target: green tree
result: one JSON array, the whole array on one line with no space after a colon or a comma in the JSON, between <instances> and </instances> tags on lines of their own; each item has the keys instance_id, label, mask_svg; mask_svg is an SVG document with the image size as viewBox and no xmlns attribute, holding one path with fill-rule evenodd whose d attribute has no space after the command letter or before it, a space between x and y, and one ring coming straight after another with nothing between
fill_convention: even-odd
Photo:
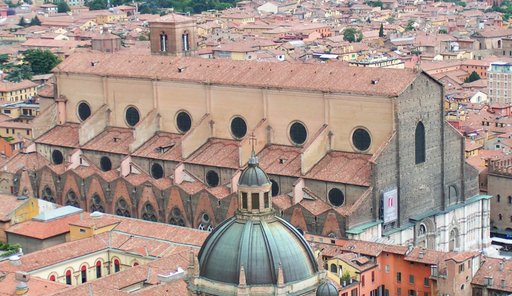
<instances>
[{"instance_id":1,"label":"green tree","mask_svg":"<svg viewBox=\"0 0 512 296\"><path fill-rule=\"evenodd\" d=\"M30 26L37 26L41 25L41 21L39 20L38 16L35 16L35 17L31 19L30 24Z\"/></svg>"},{"instance_id":2,"label":"green tree","mask_svg":"<svg viewBox=\"0 0 512 296\"><path fill-rule=\"evenodd\" d=\"M20 19L18 23L18 25L24 27L28 25L24 17L22 17L24 16L20 17Z\"/></svg>"},{"instance_id":3,"label":"green tree","mask_svg":"<svg viewBox=\"0 0 512 296\"><path fill-rule=\"evenodd\" d=\"M439 29L438 33L441 34L447 34L448 33L446 29Z\"/></svg>"},{"instance_id":4,"label":"green tree","mask_svg":"<svg viewBox=\"0 0 512 296\"><path fill-rule=\"evenodd\" d=\"M57 5L58 13L65 13L69 11L70 11L70 7L69 6L66 2L62 1L58 2Z\"/></svg>"},{"instance_id":5,"label":"green tree","mask_svg":"<svg viewBox=\"0 0 512 296\"><path fill-rule=\"evenodd\" d=\"M36 75L43 74L47 74L60 62L57 56L48 50L34 49L30 49L24 52L24 60L31 68L32 72Z\"/></svg>"},{"instance_id":6,"label":"green tree","mask_svg":"<svg viewBox=\"0 0 512 296\"><path fill-rule=\"evenodd\" d=\"M348 28L343 31L343 38L345 41L354 42L359 42L363 39L363 35L361 31L357 29L353 28Z\"/></svg>"},{"instance_id":7,"label":"green tree","mask_svg":"<svg viewBox=\"0 0 512 296\"><path fill-rule=\"evenodd\" d=\"M2 65L6 63L9 59L9 55L7 54L0 54L0 64L2 64Z\"/></svg>"},{"instance_id":8,"label":"green tree","mask_svg":"<svg viewBox=\"0 0 512 296\"><path fill-rule=\"evenodd\" d=\"M409 19L407 24L405 28L405 31L410 31L414 30L414 26L415 20L411 19Z\"/></svg>"},{"instance_id":9,"label":"green tree","mask_svg":"<svg viewBox=\"0 0 512 296\"><path fill-rule=\"evenodd\" d=\"M477 74L474 70L464 81L466 83L470 83L481 79L481 78L478 73Z\"/></svg>"},{"instance_id":10,"label":"green tree","mask_svg":"<svg viewBox=\"0 0 512 296\"><path fill-rule=\"evenodd\" d=\"M33 74L29 65L20 65L10 69L5 78L7 80L13 82L19 82L26 79L31 79Z\"/></svg>"},{"instance_id":11,"label":"green tree","mask_svg":"<svg viewBox=\"0 0 512 296\"><path fill-rule=\"evenodd\" d=\"M349 272L347 271L345 271L342 276L341 278L341 282L349 283L351 277Z\"/></svg>"},{"instance_id":12,"label":"green tree","mask_svg":"<svg viewBox=\"0 0 512 296\"><path fill-rule=\"evenodd\" d=\"M385 36L384 34L384 30L383 23L381 23L379 30L379 37L383 37Z\"/></svg>"}]
</instances>

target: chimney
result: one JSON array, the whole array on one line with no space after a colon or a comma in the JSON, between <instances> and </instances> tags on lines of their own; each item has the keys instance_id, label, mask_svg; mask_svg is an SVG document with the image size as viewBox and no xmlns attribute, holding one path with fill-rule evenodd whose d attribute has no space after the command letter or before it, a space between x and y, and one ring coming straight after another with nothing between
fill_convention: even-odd
<instances>
[{"instance_id":1,"label":"chimney","mask_svg":"<svg viewBox=\"0 0 512 296\"><path fill-rule=\"evenodd\" d=\"M499 271L503 271L504 269L504 259L502 259L499 263Z\"/></svg>"},{"instance_id":2,"label":"chimney","mask_svg":"<svg viewBox=\"0 0 512 296\"><path fill-rule=\"evenodd\" d=\"M408 243L408 248L405 255L407 256L413 251L414 247L415 246L411 243Z\"/></svg>"}]
</instances>

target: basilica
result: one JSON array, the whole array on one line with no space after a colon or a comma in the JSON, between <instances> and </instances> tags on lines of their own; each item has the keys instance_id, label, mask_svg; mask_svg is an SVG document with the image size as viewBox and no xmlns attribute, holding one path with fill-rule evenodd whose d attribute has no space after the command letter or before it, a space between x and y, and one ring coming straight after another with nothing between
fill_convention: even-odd
<instances>
[{"instance_id":1,"label":"basilica","mask_svg":"<svg viewBox=\"0 0 512 296\"><path fill-rule=\"evenodd\" d=\"M405 245L410 243L436 250L465 250L485 248L489 243L489 197L478 192L478 172L464 161L464 138L443 119L443 86L423 71L413 70L350 67L340 63L284 63L211 60L194 57L195 47L194 23L184 16L165 17L150 23L152 54L138 55L84 51L73 53L53 70L56 79L54 95L44 100L34 128L35 142L6 163L0 174L0 190L39 198L92 211L100 211L210 231L236 224L238 220L220 223L252 203L237 195L245 169L251 165L252 146L260 167L268 173L270 198L257 201L260 210L273 208L276 215L294 227L296 231L341 238L351 238ZM260 236L270 230L260 227ZM237 265L232 275L241 273Z\"/></svg>"}]
</instances>

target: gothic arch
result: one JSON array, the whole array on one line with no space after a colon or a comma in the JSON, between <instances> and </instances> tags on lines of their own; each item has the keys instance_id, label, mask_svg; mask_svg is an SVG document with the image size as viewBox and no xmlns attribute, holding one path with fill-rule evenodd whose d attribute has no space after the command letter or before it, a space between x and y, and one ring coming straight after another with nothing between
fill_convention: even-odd
<instances>
[{"instance_id":1,"label":"gothic arch","mask_svg":"<svg viewBox=\"0 0 512 296\"><path fill-rule=\"evenodd\" d=\"M209 197L208 193L206 191L202 191L197 198L197 205L195 211L194 223L193 228L200 228L202 223L205 230L210 226L213 228L217 226L215 217L214 213ZM209 221L204 221L204 214L208 215Z\"/></svg>"},{"instance_id":2,"label":"gothic arch","mask_svg":"<svg viewBox=\"0 0 512 296\"><path fill-rule=\"evenodd\" d=\"M340 230L339 223L337 219L336 215L333 211L329 211L326 215L322 231L322 235L327 236L332 233L333 233L338 237L342 237L342 231Z\"/></svg>"},{"instance_id":3,"label":"gothic arch","mask_svg":"<svg viewBox=\"0 0 512 296\"><path fill-rule=\"evenodd\" d=\"M86 207L87 205L87 211L93 212L93 208L97 210L101 207L103 208L103 212L110 212L111 207L108 205L103 189L99 180L95 176L90 179L90 183L87 191L88 193Z\"/></svg>"},{"instance_id":4,"label":"gothic arch","mask_svg":"<svg viewBox=\"0 0 512 296\"><path fill-rule=\"evenodd\" d=\"M290 220L290 225L291 223L294 227L299 228L304 232L306 232L308 231L307 224L305 220L303 212L301 207L298 204L293 210Z\"/></svg>"},{"instance_id":5,"label":"gothic arch","mask_svg":"<svg viewBox=\"0 0 512 296\"><path fill-rule=\"evenodd\" d=\"M121 211L125 214L126 214L126 209L128 212L130 217L134 217L134 208L132 200L129 193L124 179L120 179L115 183L114 190L112 193L113 194L112 205L112 213L114 214L118 214L117 212L119 208L118 208L122 202L119 201L123 200L126 204L126 208Z\"/></svg>"},{"instance_id":6,"label":"gothic arch","mask_svg":"<svg viewBox=\"0 0 512 296\"><path fill-rule=\"evenodd\" d=\"M39 172L40 177L39 180L39 197L43 199L45 188L48 188L52 192L55 204L56 203L60 203L63 201L57 196L57 192L56 187L54 181L54 176L53 174L48 167L44 166Z\"/></svg>"},{"instance_id":7,"label":"gothic arch","mask_svg":"<svg viewBox=\"0 0 512 296\"><path fill-rule=\"evenodd\" d=\"M170 188L168 202L167 201L166 213L167 217L166 219L166 223L183 226L190 226L188 219L187 211L184 206L183 201L180 194L180 190L175 186ZM185 225L181 225L180 218ZM179 216L178 214L179 211Z\"/></svg>"},{"instance_id":8,"label":"gothic arch","mask_svg":"<svg viewBox=\"0 0 512 296\"><path fill-rule=\"evenodd\" d=\"M68 199L68 195L72 190L76 196L77 201L80 208L85 209L85 205L80 195L81 190L80 192L74 173L70 173L65 176L65 179L63 189L62 204L65 205Z\"/></svg>"},{"instance_id":9,"label":"gothic arch","mask_svg":"<svg viewBox=\"0 0 512 296\"><path fill-rule=\"evenodd\" d=\"M155 195L151 186L143 186L143 190L141 194L141 197L138 204L138 210L139 218L143 218L144 214L149 214L149 209L147 205L149 204L151 205L153 209L152 209L156 218L156 221L159 221L159 207Z\"/></svg>"}]
</instances>

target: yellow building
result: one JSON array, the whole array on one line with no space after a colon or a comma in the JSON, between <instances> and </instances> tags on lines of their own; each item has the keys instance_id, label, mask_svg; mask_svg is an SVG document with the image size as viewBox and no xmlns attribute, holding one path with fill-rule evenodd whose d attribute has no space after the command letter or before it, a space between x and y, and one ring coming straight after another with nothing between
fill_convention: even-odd
<instances>
[{"instance_id":1,"label":"yellow building","mask_svg":"<svg viewBox=\"0 0 512 296\"><path fill-rule=\"evenodd\" d=\"M10 82L0 81L0 100L12 102L26 100L37 95L37 84L29 80L24 80L20 82Z\"/></svg>"}]
</instances>

